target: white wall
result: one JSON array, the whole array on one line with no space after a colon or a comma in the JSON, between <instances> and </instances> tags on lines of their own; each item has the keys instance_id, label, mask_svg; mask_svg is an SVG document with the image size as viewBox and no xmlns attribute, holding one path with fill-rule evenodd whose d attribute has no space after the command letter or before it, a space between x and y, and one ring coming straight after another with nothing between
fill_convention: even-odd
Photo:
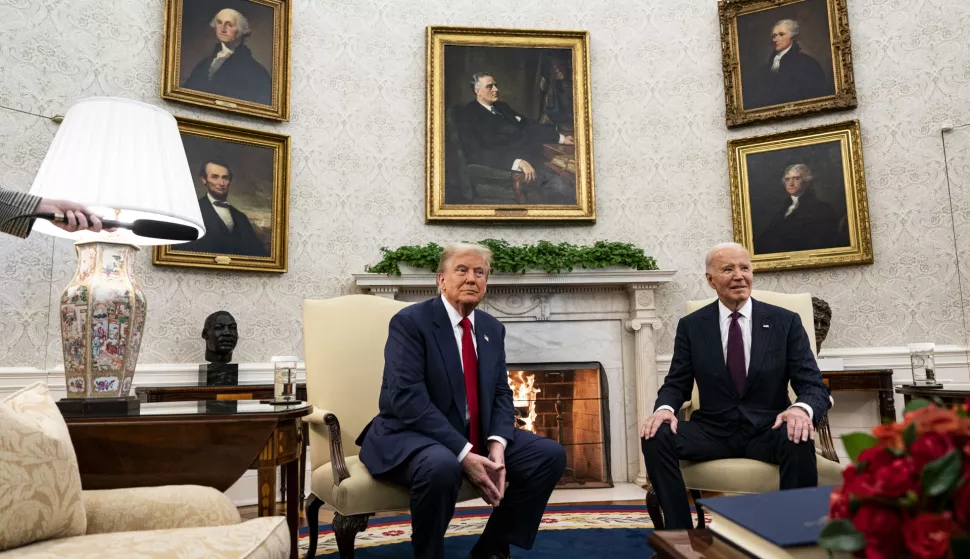
<instances>
[{"instance_id":1,"label":"white wall","mask_svg":"<svg viewBox=\"0 0 970 559\"><path fill-rule=\"evenodd\" d=\"M150 305L141 363L196 363L202 360L201 325L206 314L223 307L237 316L243 334L236 357L243 362L267 361L270 355L302 353L300 306L305 297L330 297L352 291L350 274L379 259L378 247L490 236L522 242L544 239L582 243L602 239L634 242L656 257L662 267L680 270L675 282L664 289L662 351L670 351L674 325L685 300L705 295L700 264L705 248L732 237L725 147L727 139L854 118L861 119L875 250L875 265L760 276L758 287L786 291L809 290L831 302L835 317L828 345L840 347L893 346L924 339L942 344L965 344L954 244L939 130L943 122L970 122L970 35L962 32L970 19L970 5L963 0L849 1L849 8L860 109L727 132L725 125L716 2L708 0L478 2L445 0L293 0L292 121L279 124L159 100L163 1L27 0L0 8L0 104L43 114L63 113L78 98L95 95L122 95L162 106L175 114L281 132L292 136L290 271L283 275L214 272L152 266L149 251L142 251L137 265ZM591 35L594 139L599 223L591 227L428 226L424 224L424 27L429 24L504 26L589 30ZM27 241L0 239L0 363L6 366L52 367L61 361L58 324L49 310L76 267L72 245L37 234ZM57 128L52 122L0 109L0 187L27 190Z\"/></svg>"}]
</instances>

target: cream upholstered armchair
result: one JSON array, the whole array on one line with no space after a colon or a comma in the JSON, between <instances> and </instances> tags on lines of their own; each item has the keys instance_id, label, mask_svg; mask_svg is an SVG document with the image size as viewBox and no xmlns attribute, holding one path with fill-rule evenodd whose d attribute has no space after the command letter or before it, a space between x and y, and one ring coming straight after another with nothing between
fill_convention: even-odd
<instances>
[{"instance_id":1,"label":"cream upholstered armchair","mask_svg":"<svg viewBox=\"0 0 970 559\"><path fill-rule=\"evenodd\" d=\"M701 496L701 491L734 494L759 493L779 490L780 478L778 466L742 458L717 460L695 463L681 460L681 471L687 488L696 502ZM812 296L808 293L791 294L754 290L751 297L759 301L787 309L798 314L807 333L814 354L816 350ZM827 415L818 422L815 441L819 480L819 485L836 485L841 483L841 469L832 440ZM646 502L649 514L657 529L664 529L662 513L652 485L648 490ZM689 419L690 414L702 406L695 383L691 400L683 405L681 410L685 419ZM685 313L689 314L716 300L712 299L688 301ZM698 528L704 528L704 515L698 507ZM796 396L789 386L789 397L793 403Z\"/></svg>"},{"instance_id":2,"label":"cream upholstered armchair","mask_svg":"<svg viewBox=\"0 0 970 559\"><path fill-rule=\"evenodd\" d=\"M305 509L309 531L309 549L306 557L311 558L316 554L319 509L325 502L336 511L333 528L341 558L353 558L355 535L366 528L368 517L378 512L409 508L409 492L402 487L374 479L357 457L359 449L354 442L361 431L378 412L378 400L383 376L384 352L390 318L408 304L372 295L351 295L325 300L305 300L304 305L304 335L307 396L315 410L305 419L310 425L311 492ZM466 479L458 500L467 500L479 497Z\"/></svg>"}]
</instances>

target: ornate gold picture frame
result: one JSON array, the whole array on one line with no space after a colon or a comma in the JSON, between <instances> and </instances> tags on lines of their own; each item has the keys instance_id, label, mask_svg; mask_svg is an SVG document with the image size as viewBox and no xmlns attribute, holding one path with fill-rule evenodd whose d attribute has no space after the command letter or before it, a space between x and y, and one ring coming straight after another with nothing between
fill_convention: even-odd
<instances>
[{"instance_id":1,"label":"ornate gold picture frame","mask_svg":"<svg viewBox=\"0 0 970 559\"><path fill-rule=\"evenodd\" d=\"M596 221L590 105L589 32L428 26L427 30L426 157L426 222L484 221Z\"/></svg>"},{"instance_id":2,"label":"ornate gold picture frame","mask_svg":"<svg viewBox=\"0 0 970 559\"><path fill-rule=\"evenodd\" d=\"M859 121L855 120L806 129L728 141L734 240L749 249L756 272L872 263L873 255Z\"/></svg>"},{"instance_id":3,"label":"ornate gold picture frame","mask_svg":"<svg viewBox=\"0 0 970 559\"><path fill-rule=\"evenodd\" d=\"M289 136L178 117L178 124L188 161L193 174L206 233L201 239L187 243L154 247L153 264L202 268L271 272L287 272L287 256L289 177Z\"/></svg>"},{"instance_id":4,"label":"ornate gold picture frame","mask_svg":"<svg viewBox=\"0 0 970 559\"><path fill-rule=\"evenodd\" d=\"M846 0L718 0L726 110L726 123L729 127L826 111L848 109L857 106Z\"/></svg>"},{"instance_id":5,"label":"ornate gold picture frame","mask_svg":"<svg viewBox=\"0 0 970 559\"><path fill-rule=\"evenodd\" d=\"M236 113L284 121L289 119L289 90L291 23L291 0L165 0L161 97L165 99L193 104Z\"/></svg>"}]
</instances>

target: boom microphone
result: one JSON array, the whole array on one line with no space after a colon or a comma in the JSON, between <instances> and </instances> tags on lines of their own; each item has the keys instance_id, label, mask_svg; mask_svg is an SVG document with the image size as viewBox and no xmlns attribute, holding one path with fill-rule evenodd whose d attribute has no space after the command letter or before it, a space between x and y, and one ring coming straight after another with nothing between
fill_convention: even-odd
<instances>
[{"instance_id":1,"label":"boom microphone","mask_svg":"<svg viewBox=\"0 0 970 559\"><path fill-rule=\"evenodd\" d=\"M138 219L129 224L113 220L100 218L104 229L119 228L130 229L134 234L144 237L170 240L175 241L193 241L197 239L197 230L192 227L176 223L150 219ZM33 217L59 223L68 223L65 215L48 212L39 212L25 217Z\"/></svg>"}]
</instances>

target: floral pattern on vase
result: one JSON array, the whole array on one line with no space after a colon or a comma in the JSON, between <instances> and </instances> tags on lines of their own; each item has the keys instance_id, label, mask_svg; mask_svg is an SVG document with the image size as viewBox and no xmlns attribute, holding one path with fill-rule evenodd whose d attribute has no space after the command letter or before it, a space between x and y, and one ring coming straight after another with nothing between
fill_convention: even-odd
<instances>
[{"instance_id":1,"label":"floral pattern on vase","mask_svg":"<svg viewBox=\"0 0 970 559\"><path fill-rule=\"evenodd\" d=\"M99 242L80 242L75 245L78 255L78 270L64 291L61 300L61 328L65 370L69 398L92 397L121 397L129 394L137 360L147 308L147 303L139 285L132 277L134 257L138 248L131 245Z\"/></svg>"}]
</instances>

